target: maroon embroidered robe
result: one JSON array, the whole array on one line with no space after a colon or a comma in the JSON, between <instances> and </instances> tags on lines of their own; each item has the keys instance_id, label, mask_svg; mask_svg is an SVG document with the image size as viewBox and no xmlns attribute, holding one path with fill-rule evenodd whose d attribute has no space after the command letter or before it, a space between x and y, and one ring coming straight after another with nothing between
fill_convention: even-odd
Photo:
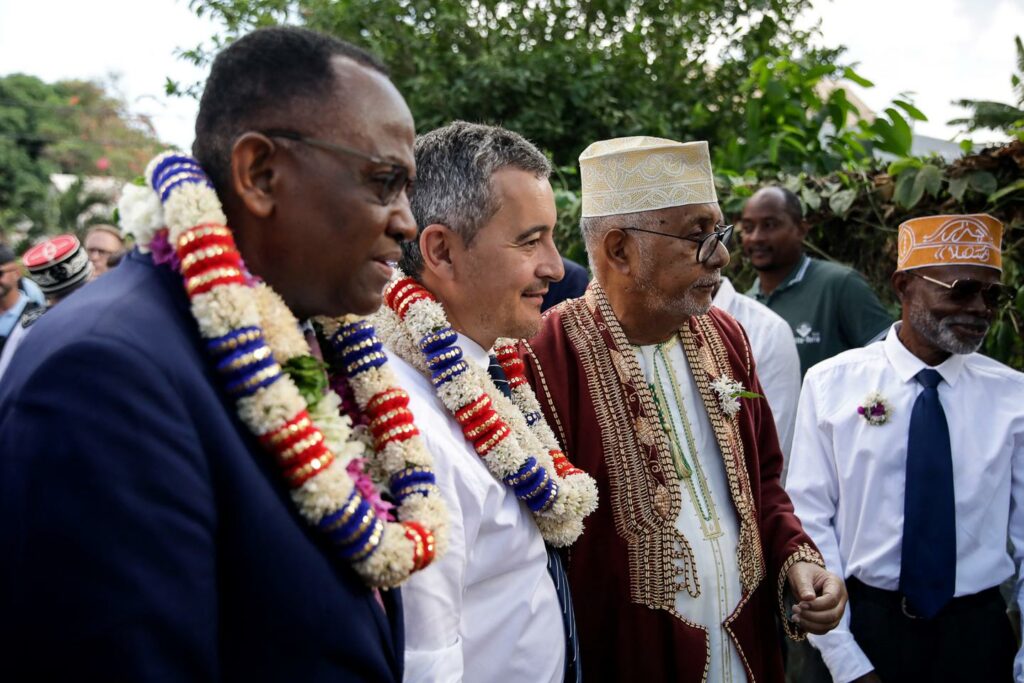
<instances>
[{"instance_id":1,"label":"maroon embroidered robe","mask_svg":"<svg viewBox=\"0 0 1024 683\"><path fill-rule=\"evenodd\" d=\"M665 681L699 683L707 676L710 654L706 628L688 621L674 609L678 591L700 594L700 583L688 558L693 551L674 523L682 507L682 492L667 440L640 366L600 287L594 282L583 298L568 301L546 313L540 334L519 346L528 377L548 420L572 462L596 478L599 490L599 509L587 519L585 533L569 551L568 571L580 637L583 670L586 681ZM724 375L761 394L745 332L733 318L719 309L691 319L678 334L722 454L731 497L741 527L736 556L744 595L724 625L738 651L750 682L783 681L781 650L774 614L782 614L787 570L798 559L823 564L814 544L804 532L780 483L782 458L771 414L764 399L741 399L741 411L729 418L710 383ZM791 637L801 637L785 626Z\"/></svg>"}]
</instances>

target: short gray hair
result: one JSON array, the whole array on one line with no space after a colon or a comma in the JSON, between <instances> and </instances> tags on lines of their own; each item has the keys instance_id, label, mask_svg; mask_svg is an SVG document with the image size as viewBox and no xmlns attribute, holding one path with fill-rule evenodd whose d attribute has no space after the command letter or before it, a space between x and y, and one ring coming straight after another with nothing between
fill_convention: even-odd
<instances>
[{"instance_id":1,"label":"short gray hair","mask_svg":"<svg viewBox=\"0 0 1024 683\"><path fill-rule=\"evenodd\" d=\"M417 179L410 197L411 210L418 227L418 233L430 224L442 224L459 234L467 246L471 244L477 233L501 208L491 185L491 176L500 169L511 168L534 174L538 178L548 178L552 170L550 163L543 153L521 135L500 127L457 121L416 138L415 147ZM399 265L407 275L419 278L424 267L418 239L402 243L403 256Z\"/></svg>"},{"instance_id":2,"label":"short gray hair","mask_svg":"<svg viewBox=\"0 0 1024 683\"><path fill-rule=\"evenodd\" d=\"M596 251L606 233L613 228L632 227L637 227L645 229L656 229L657 220L651 211L642 211L628 214L582 217L580 221L580 228L588 256L591 272L597 274L597 265L595 261ZM645 260L648 255L645 251L644 242L639 241L641 252Z\"/></svg>"}]
</instances>

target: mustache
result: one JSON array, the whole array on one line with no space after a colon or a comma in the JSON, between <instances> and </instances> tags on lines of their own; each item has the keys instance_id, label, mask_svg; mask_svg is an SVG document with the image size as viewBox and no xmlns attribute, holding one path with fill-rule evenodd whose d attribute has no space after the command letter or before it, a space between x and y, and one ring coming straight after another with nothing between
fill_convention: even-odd
<instances>
[{"instance_id":1,"label":"mustache","mask_svg":"<svg viewBox=\"0 0 1024 683\"><path fill-rule=\"evenodd\" d=\"M698 279L694 282L694 286L699 287L714 287L719 285L721 280L720 274L713 275L707 276Z\"/></svg>"},{"instance_id":2,"label":"mustache","mask_svg":"<svg viewBox=\"0 0 1024 683\"><path fill-rule=\"evenodd\" d=\"M941 322L944 327L957 324L968 325L987 328L990 326L990 321L983 317L966 314L958 314L945 317Z\"/></svg>"}]
</instances>

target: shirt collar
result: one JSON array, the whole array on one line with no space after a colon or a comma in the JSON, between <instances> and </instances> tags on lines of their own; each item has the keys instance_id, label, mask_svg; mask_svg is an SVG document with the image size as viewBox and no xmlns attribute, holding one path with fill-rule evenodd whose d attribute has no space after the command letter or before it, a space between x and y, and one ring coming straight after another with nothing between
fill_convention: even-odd
<instances>
[{"instance_id":1,"label":"shirt collar","mask_svg":"<svg viewBox=\"0 0 1024 683\"><path fill-rule=\"evenodd\" d=\"M723 309L726 309L736 296L736 291L729 278L723 276L721 279L721 284L713 299L713 305Z\"/></svg>"},{"instance_id":2,"label":"shirt collar","mask_svg":"<svg viewBox=\"0 0 1024 683\"><path fill-rule=\"evenodd\" d=\"M811 262L811 258L804 253L798 263L776 289L766 296L761 292L759 276L755 281L753 289L754 296L760 300L771 297L773 295L801 282L805 276Z\"/></svg>"},{"instance_id":3,"label":"shirt collar","mask_svg":"<svg viewBox=\"0 0 1024 683\"><path fill-rule=\"evenodd\" d=\"M931 367L907 349L899 339L898 332L903 323L895 322L883 343L886 356L900 378L904 382L912 382L920 370ZM932 368L937 371L950 387L954 386L964 367L968 354L952 354L943 362Z\"/></svg>"},{"instance_id":4,"label":"shirt collar","mask_svg":"<svg viewBox=\"0 0 1024 683\"><path fill-rule=\"evenodd\" d=\"M457 339L457 343L463 351L464 358L469 362L477 366L486 370L490 364L489 352L474 341L468 337L458 332Z\"/></svg>"}]
</instances>

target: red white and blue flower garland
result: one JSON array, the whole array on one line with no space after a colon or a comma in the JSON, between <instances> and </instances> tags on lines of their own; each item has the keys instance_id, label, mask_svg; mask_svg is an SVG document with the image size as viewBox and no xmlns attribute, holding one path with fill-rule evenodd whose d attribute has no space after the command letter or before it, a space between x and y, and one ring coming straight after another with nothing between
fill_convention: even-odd
<instances>
[{"instance_id":1,"label":"red white and blue flower garland","mask_svg":"<svg viewBox=\"0 0 1024 683\"><path fill-rule=\"evenodd\" d=\"M385 306L373 317L374 323L390 349L430 378L436 393L495 477L513 489L517 497L530 508L545 541L561 548L572 544L583 531L583 519L597 507L597 489L593 478L570 464L542 416L539 405L524 377L522 363L515 355L515 350L506 342L496 350L513 392L512 401L502 394L483 370L467 363L442 306L427 289L399 272L385 290Z\"/></svg>"},{"instance_id":2,"label":"red white and blue flower garland","mask_svg":"<svg viewBox=\"0 0 1024 683\"><path fill-rule=\"evenodd\" d=\"M323 321L329 342L345 366L345 378L369 429L354 427L335 391L315 392L308 402L286 368L318 368L293 314L274 291L248 274L212 186L196 160L183 154L169 151L152 160L146 170L146 186L127 185L119 207L122 224L144 251L166 252L161 260L178 264L199 330L242 420L274 457L302 517L325 536L371 587L395 587L443 553L447 544L447 511L435 482L431 457L423 444L408 407L409 398L386 365L386 356L371 324L352 315L339 321ZM369 490L363 463L385 484L396 504L397 521L389 521L385 507L359 492Z\"/></svg>"}]
</instances>

